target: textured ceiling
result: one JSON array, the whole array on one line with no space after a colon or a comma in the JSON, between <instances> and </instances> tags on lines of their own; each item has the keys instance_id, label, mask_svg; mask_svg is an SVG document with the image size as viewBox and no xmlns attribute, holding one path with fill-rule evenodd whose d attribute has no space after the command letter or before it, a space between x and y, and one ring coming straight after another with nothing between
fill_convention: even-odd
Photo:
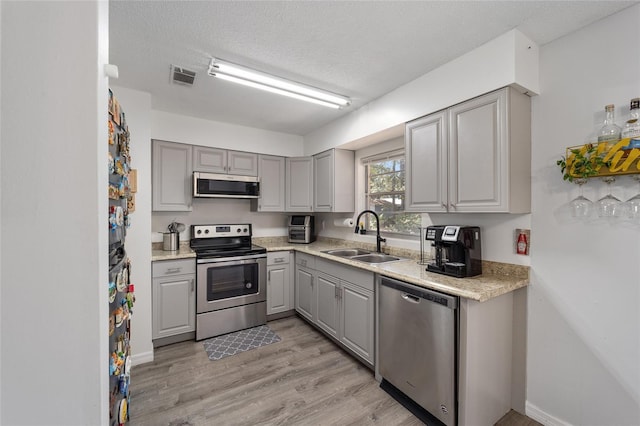
<instances>
[{"instance_id":1,"label":"textured ceiling","mask_svg":"<svg viewBox=\"0 0 640 426\"><path fill-rule=\"evenodd\" d=\"M119 66L120 78L112 84L151 93L153 109L280 132L303 135L332 121L439 66L514 28L518 29L538 44L542 45L631 5L637 1L277 1L110 1L110 62ZM351 97L353 105L341 110L334 110L241 86L207 76L208 63L214 56ZM171 63L197 72L194 87L171 84L170 77Z\"/></svg>"}]
</instances>

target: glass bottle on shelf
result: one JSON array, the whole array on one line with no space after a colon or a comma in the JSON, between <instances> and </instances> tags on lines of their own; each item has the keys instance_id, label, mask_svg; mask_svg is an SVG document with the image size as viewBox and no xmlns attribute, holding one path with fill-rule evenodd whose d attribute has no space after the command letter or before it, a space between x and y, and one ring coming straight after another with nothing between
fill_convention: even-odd
<instances>
[{"instance_id":1,"label":"glass bottle on shelf","mask_svg":"<svg viewBox=\"0 0 640 426\"><path fill-rule=\"evenodd\" d=\"M621 133L622 138L640 138L640 98L635 98L630 100L630 111L629 116L627 120Z\"/></svg>"},{"instance_id":2,"label":"glass bottle on shelf","mask_svg":"<svg viewBox=\"0 0 640 426\"><path fill-rule=\"evenodd\" d=\"M621 128L615 124L615 107L613 104L605 105L605 110L606 114L604 123L598 133L598 144L606 144L606 150L607 150L616 143L620 140L621 134Z\"/></svg>"}]
</instances>

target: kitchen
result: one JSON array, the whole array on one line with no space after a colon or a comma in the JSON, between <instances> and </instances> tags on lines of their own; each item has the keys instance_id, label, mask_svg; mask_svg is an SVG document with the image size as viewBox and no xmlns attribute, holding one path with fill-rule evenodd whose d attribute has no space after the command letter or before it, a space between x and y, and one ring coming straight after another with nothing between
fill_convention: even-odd
<instances>
[{"instance_id":1,"label":"kitchen","mask_svg":"<svg viewBox=\"0 0 640 426\"><path fill-rule=\"evenodd\" d=\"M2 179L2 404L0 418L6 424L35 423L102 424L103 363L96 362L105 352L99 339L88 337L103 329L105 313L94 312L101 294L86 282L100 282L105 270L93 234L104 237L95 216L100 200L82 203L69 211L59 195L68 192L74 199L93 200L90 193L101 187L95 172L99 149L81 141L101 133L94 124L65 123L64 132L48 132L46 139L70 150L57 154L32 122L48 128L70 114L57 114L60 99L73 100L84 106L68 112L83 117L96 103L96 80L86 79L86 70L97 63L93 49L79 47L63 59L54 54L76 45L78 30L99 45L95 29L104 25L105 4L88 3L75 12L85 19L72 25L62 16L40 16L37 10L18 11L2 4L2 104L16 107L3 110ZM638 93L639 59L627 54L637 48L638 35L620 30L637 26L640 10L636 5L540 47L540 95L532 97L532 214L507 218L497 215L464 217L465 222L477 224L497 243L483 247L485 258L508 263L530 263L512 253L512 229L532 229L531 283L528 288L527 401L550 424L635 424L638 418L638 287L638 227L598 222L582 224L565 220L557 209L577 195L578 189L562 181L555 163L566 147L582 142L601 121L601 107L609 101L622 106ZM304 153L299 150L300 137L166 113L153 108L149 93L117 88L131 128L135 127L133 156L136 168L150 170L150 140L154 138L212 146L207 134L234 134L234 140L218 147L248 151L259 148L249 142L257 136L278 155L289 156L317 153L329 148L326 140L353 141L382 129L360 129L356 116L375 122L375 103L350 119L304 138ZM148 248L153 233L161 230L175 217L168 214L156 224L151 214L150 175L139 177L138 202L129 251L141 253L133 264L151 263ZM241 220L255 224L259 236L285 235L284 225L274 217L251 213L238 201L226 201L222 222ZM500 81L473 80L483 87L441 108L503 86L507 77L490 67L484 74L477 69L488 60L461 62L488 80L490 76ZM147 342L133 342L135 354L151 353L151 324L139 322L134 335ZM150 290L137 286L136 316L150 315ZM62 323L68 334L63 351L52 350L42 363L40 344L53 348L61 343L55 333ZM621 178L613 190L626 199L638 191L632 181ZM606 48L620 67L596 65L597 53ZM34 159L29 176L10 163L9 158ZM603 183L585 186L585 194L596 200L607 192ZM435 72L425 79L431 84L460 92ZM73 393L84 410L58 408ZM67 284L65 294L39 283L52 280ZM151 282L151 271L138 266L138 283ZM26 56L45 65L15 69ZM28 242L42 235L48 236L35 254ZM60 267L64 259L80 259L71 271ZM40 315L25 316L24 306L37 306ZM41 377L60 377L60 383L44 386ZM331 228L327 236L342 238L346 231ZM36 400L49 417L28 408ZM43 30L36 33L26 24L34 19ZM73 170L59 167L69 163L69 152L74 153ZM59 367L70 362L75 364L73 373ZM393 99L380 99L378 104L382 110ZM57 97L40 96L55 87ZM44 262L34 271L33 257ZM42 199L54 209L42 210ZM196 219L206 224L207 212ZM393 95L413 102L399 91ZM82 319L69 325L68 317ZM81 376L95 377L87 384ZM40 141L36 148L26 140ZM69 313L60 319L60 308ZM58 177L48 183L46 175ZM31 99L39 99L36 110ZM72 216L74 227L66 226ZM13 39L6 34L23 34ZM616 33L615 43L607 42Z\"/></svg>"}]
</instances>

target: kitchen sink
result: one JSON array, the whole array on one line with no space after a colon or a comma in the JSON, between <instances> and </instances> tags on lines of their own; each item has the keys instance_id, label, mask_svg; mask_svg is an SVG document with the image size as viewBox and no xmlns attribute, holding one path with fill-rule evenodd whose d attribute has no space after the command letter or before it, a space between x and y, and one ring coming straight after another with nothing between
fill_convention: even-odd
<instances>
[{"instance_id":1,"label":"kitchen sink","mask_svg":"<svg viewBox=\"0 0 640 426\"><path fill-rule=\"evenodd\" d=\"M370 254L370 251L364 250L357 248L351 248L347 249L336 249L332 250L324 251L324 253L333 255L341 257L352 257L360 255L366 255Z\"/></svg>"},{"instance_id":2,"label":"kitchen sink","mask_svg":"<svg viewBox=\"0 0 640 426\"><path fill-rule=\"evenodd\" d=\"M359 255L350 257L350 259L372 264L384 263L389 262L401 260L400 258L384 254L374 253Z\"/></svg>"}]
</instances>

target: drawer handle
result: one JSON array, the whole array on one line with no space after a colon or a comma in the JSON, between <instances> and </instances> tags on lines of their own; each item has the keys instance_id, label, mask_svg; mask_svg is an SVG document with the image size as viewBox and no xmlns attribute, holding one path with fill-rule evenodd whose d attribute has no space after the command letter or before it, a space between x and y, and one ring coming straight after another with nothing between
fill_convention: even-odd
<instances>
[{"instance_id":1,"label":"drawer handle","mask_svg":"<svg viewBox=\"0 0 640 426\"><path fill-rule=\"evenodd\" d=\"M179 268L168 268L166 271L167 274L179 273L180 272L182 268L178 267Z\"/></svg>"},{"instance_id":2,"label":"drawer handle","mask_svg":"<svg viewBox=\"0 0 640 426\"><path fill-rule=\"evenodd\" d=\"M301 262L302 265L306 267L307 265L307 261L304 259L302 259Z\"/></svg>"},{"instance_id":3,"label":"drawer handle","mask_svg":"<svg viewBox=\"0 0 640 426\"><path fill-rule=\"evenodd\" d=\"M284 258L275 258L274 261L274 263L280 263L284 262Z\"/></svg>"}]
</instances>

